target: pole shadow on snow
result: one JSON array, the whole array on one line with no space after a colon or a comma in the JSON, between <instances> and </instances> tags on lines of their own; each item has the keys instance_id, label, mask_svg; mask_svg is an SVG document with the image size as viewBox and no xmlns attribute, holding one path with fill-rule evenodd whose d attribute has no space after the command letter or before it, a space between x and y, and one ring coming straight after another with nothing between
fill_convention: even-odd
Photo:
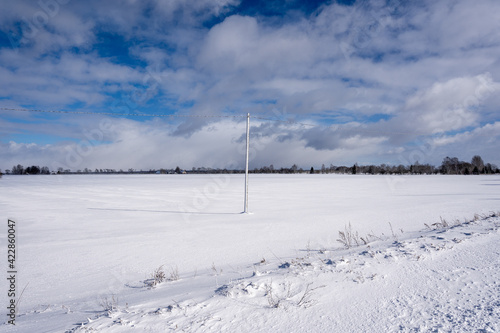
<instances>
[{"instance_id":1,"label":"pole shadow on snow","mask_svg":"<svg viewBox=\"0 0 500 333\"><path fill-rule=\"evenodd\" d=\"M86 209L93 210L114 211L118 211L139 212L164 213L177 214L188 214L209 215L239 215L242 213L240 212L236 213L226 212L210 212L188 211L178 211L156 210L136 209L116 208L88 208Z\"/></svg>"}]
</instances>

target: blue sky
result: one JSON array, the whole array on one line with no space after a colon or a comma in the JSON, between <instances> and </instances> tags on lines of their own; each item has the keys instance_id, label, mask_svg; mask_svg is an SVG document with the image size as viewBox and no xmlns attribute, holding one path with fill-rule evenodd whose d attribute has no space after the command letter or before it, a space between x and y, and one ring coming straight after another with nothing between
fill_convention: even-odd
<instances>
[{"instance_id":1,"label":"blue sky","mask_svg":"<svg viewBox=\"0 0 500 333\"><path fill-rule=\"evenodd\" d=\"M86 168L142 169L184 167L243 167L245 122L241 115L252 113L252 146L250 167L272 164L276 167L298 165L304 167L327 165L428 163L439 165L446 155L468 161L478 153L485 161L500 165L499 147L500 117L498 110L500 82L500 3L494 0L390 1L293 1L186 0L112 1L41 0L2 2L0 8L0 107L111 113L117 115L84 115L0 111L0 169L5 170L18 163L76 170ZM149 114L157 114L170 117L142 117Z\"/></svg>"}]
</instances>

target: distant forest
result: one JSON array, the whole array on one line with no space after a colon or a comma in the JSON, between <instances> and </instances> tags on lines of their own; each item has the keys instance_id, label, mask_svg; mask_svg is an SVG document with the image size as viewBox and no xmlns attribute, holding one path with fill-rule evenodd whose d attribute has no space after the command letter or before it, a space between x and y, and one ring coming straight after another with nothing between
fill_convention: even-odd
<instances>
[{"instance_id":1,"label":"distant forest","mask_svg":"<svg viewBox=\"0 0 500 333\"><path fill-rule=\"evenodd\" d=\"M489 163L485 163L481 157L477 155L472 158L471 162L464 162L455 157L448 157L444 158L442 164L437 167L432 165L415 163L415 164L407 166L402 165L394 166L384 164L378 165L369 165L361 166L356 163L352 166L336 166L332 164L328 167L323 164L320 168L315 170L314 167L306 170L300 168L295 164L289 168L276 168L272 165L254 169L249 171L250 173L261 174L267 174L271 173L282 174L308 173L313 174L392 174L400 175L419 174L473 175L486 174L496 174L500 173L499 168L495 165ZM172 169L151 169L146 171L131 169L126 170L106 169L96 169L92 170L87 168L80 170L73 171L68 169L59 168L51 171L47 166L40 167L36 166L23 167L19 164L9 170L5 170L5 174L14 175L28 175L71 174L215 174L220 173L233 174L244 173L244 170L222 169L200 167L189 170L184 170L179 167ZM0 178L2 173L0 169Z\"/></svg>"}]
</instances>

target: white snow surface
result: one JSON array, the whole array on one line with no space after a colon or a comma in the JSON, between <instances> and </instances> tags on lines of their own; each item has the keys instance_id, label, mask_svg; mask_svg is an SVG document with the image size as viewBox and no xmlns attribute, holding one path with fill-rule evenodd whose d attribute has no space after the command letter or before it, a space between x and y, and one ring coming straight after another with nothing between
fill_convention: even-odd
<instances>
[{"instance_id":1,"label":"white snow surface","mask_svg":"<svg viewBox=\"0 0 500 333\"><path fill-rule=\"evenodd\" d=\"M16 220L18 291L26 288L21 298L15 326L9 325L4 314L0 332L392 332L499 332L500 326L500 176L379 176L357 175L250 175L250 214L243 214L244 175L52 175L48 176L5 176L0 180L1 244L3 249L2 270L7 271L7 218ZM358 247L354 241L348 249L340 241L339 231L357 233ZM165 274L165 281L150 287L153 272L161 267ZM8 303L6 282L1 289L4 313Z\"/></svg>"}]
</instances>

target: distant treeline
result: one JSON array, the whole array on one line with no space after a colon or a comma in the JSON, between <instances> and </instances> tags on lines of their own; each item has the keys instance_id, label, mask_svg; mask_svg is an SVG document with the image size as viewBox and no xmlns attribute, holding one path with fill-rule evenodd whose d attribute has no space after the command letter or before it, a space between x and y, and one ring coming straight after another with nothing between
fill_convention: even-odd
<instances>
[{"instance_id":1,"label":"distant treeline","mask_svg":"<svg viewBox=\"0 0 500 333\"><path fill-rule=\"evenodd\" d=\"M477 155L472 158L471 163L462 161L455 157L448 157L444 158L442 164L438 167L428 164L419 164L417 161L415 164L408 166L403 165L393 166L385 164L377 165L369 165L361 166L356 163L352 166L334 166L332 163L328 168L323 164L320 169L315 170L313 166L308 170L301 169L295 164L289 168L276 168L272 165L253 169L248 172L258 174L259 173L294 174L298 173L325 174L397 174L401 175L406 174L436 174L459 175L498 174L500 171L497 166L489 163L485 163L481 157ZM244 173L244 170L238 170L200 167L189 170L183 170L179 167L172 169L151 169L146 171L131 169L126 170L106 169L95 169L93 170L86 168L74 171L62 168L52 171L47 167L31 166L25 168L19 164L9 170L5 170L5 174L20 175L27 174L31 175L46 174L215 174L219 173L232 174Z\"/></svg>"},{"instance_id":2,"label":"distant treeline","mask_svg":"<svg viewBox=\"0 0 500 333\"><path fill-rule=\"evenodd\" d=\"M357 174L445 174L450 175L491 174L500 173L499 169L496 165L488 163L484 163L481 157L477 155L472 158L471 163L462 161L455 157L452 158L448 157L444 158L442 164L438 167L428 164L419 164L417 161L415 164L408 166L403 165L393 166L384 164L380 165L372 165L360 166L356 164L351 167L341 166L337 167L332 165L328 168L323 165L320 170L315 170L311 167L310 173L326 173Z\"/></svg>"}]
</instances>

